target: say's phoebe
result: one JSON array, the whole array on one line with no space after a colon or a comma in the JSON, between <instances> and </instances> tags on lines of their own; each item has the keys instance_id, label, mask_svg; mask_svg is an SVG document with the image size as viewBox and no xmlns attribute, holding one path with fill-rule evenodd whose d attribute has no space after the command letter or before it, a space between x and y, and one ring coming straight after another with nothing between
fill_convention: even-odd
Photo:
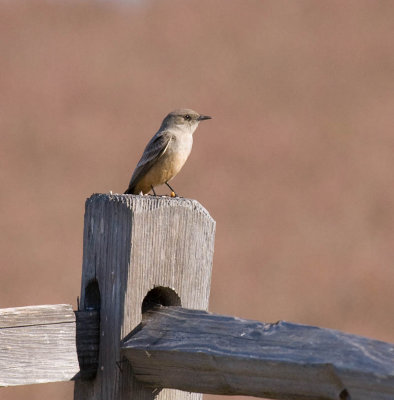
<instances>
[{"instance_id":1,"label":"say's phoebe","mask_svg":"<svg viewBox=\"0 0 394 400\"><path fill-rule=\"evenodd\" d=\"M168 183L171 179L175 177L186 161L191 151L193 142L193 134L200 121L212 118L209 116L201 115L190 109L179 109L168 114L164 119L158 131L148 143L138 164L132 175L128 188L124 194L147 194L151 189L155 195L154 187L165 183L172 191L171 195L176 196L175 192Z\"/></svg>"}]
</instances>

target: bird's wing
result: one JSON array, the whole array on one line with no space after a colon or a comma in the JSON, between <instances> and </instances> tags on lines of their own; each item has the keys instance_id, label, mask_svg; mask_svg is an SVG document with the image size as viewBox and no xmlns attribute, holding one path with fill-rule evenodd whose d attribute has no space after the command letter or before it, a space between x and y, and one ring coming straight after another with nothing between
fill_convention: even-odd
<instances>
[{"instance_id":1,"label":"bird's wing","mask_svg":"<svg viewBox=\"0 0 394 400\"><path fill-rule=\"evenodd\" d=\"M150 141L146 147L141 158L136 167L134 171L129 184L129 188L131 188L141 179L145 176L145 175L155 163L166 151L171 141L172 137L167 131L165 131L156 134Z\"/></svg>"}]
</instances>

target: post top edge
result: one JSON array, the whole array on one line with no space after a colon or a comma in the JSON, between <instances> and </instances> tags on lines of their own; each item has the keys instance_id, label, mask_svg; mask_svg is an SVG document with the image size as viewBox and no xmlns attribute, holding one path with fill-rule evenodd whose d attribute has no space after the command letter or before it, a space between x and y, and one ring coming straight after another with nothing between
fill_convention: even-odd
<instances>
[{"instance_id":1,"label":"post top edge","mask_svg":"<svg viewBox=\"0 0 394 400\"><path fill-rule=\"evenodd\" d=\"M87 206L91 202L96 202L96 201L120 203L135 211L141 206L145 209L148 208L152 209L164 207L185 207L199 212L203 214L214 222L215 221L207 210L197 200L193 199L178 197L161 196L141 195L122 194L112 193L93 193L86 201Z\"/></svg>"}]
</instances>

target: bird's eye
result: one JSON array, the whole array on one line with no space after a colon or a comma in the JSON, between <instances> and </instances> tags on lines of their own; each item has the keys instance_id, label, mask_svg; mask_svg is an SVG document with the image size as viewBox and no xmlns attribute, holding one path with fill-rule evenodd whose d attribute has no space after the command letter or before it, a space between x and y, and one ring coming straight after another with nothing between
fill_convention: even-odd
<instances>
[{"instance_id":1,"label":"bird's eye","mask_svg":"<svg viewBox=\"0 0 394 400\"><path fill-rule=\"evenodd\" d=\"M192 120L191 119L191 116L187 114L187 115L184 116L184 119L188 121Z\"/></svg>"}]
</instances>

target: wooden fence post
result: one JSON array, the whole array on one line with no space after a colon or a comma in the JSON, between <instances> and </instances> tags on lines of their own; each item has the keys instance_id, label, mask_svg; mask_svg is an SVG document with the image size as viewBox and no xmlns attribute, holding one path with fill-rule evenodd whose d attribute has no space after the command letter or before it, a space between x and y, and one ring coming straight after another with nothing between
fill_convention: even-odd
<instances>
[{"instance_id":1,"label":"wooden fence post","mask_svg":"<svg viewBox=\"0 0 394 400\"><path fill-rule=\"evenodd\" d=\"M130 365L120 352L121 342L141 321L143 304L148 310L151 304L178 305L189 308L206 310L208 305L214 242L215 223L208 213L197 201L188 199L145 196L95 194L87 200L85 213L83 263L80 309L86 311L100 308L100 338L98 372L95 378L88 381L76 381L74 398L78 400L95 400L152 399L156 397L161 400L200 400L202 395L167 389L159 390L147 388L135 380Z\"/></svg>"}]
</instances>

